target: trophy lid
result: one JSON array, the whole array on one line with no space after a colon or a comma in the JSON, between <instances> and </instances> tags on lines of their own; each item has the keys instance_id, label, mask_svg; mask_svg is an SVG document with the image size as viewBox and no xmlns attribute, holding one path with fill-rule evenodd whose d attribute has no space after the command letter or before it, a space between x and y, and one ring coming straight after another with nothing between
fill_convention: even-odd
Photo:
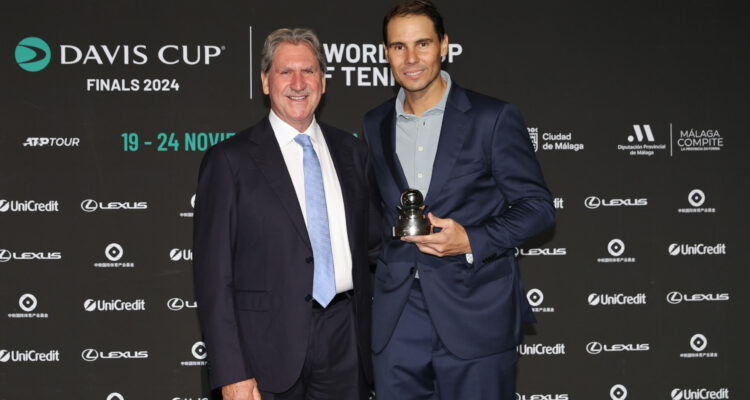
<instances>
[{"instance_id":1,"label":"trophy lid","mask_svg":"<svg viewBox=\"0 0 750 400\"><path fill-rule=\"evenodd\" d=\"M415 189L409 188L402 193L400 201L403 208L409 209L413 209L418 208L422 206L424 201L423 196L419 190Z\"/></svg>"}]
</instances>

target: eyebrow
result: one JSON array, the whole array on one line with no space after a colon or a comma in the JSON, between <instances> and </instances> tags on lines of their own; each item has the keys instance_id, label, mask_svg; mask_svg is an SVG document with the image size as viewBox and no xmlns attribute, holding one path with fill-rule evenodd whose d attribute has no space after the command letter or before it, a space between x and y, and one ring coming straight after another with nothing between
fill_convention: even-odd
<instances>
[{"instance_id":1,"label":"eyebrow","mask_svg":"<svg viewBox=\"0 0 750 400\"><path fill-rule=\"evenodd\" d=\"M431 43L435 41L433 40L435 39L427 37L429 38L423 38L415 40L414 43L418 43L429 42ZM399 41L396 41L388 43L388 47L390 47L396 45L405 45L406 43Z\"/></svg>"}]
</instances>

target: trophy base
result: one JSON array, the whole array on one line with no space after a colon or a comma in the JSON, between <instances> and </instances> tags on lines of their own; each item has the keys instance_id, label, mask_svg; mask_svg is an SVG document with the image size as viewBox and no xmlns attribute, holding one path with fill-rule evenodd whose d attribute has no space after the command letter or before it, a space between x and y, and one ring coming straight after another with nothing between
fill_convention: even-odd
<instances>
[{"instance_id":1,"label":"trophy base","mask_svg":"<svg viewBox=\"0 0 750 400\"><path fill-rule=\"evenodd\" d=\"M420 224L418 225L397 226L392 227L392 236L394 239L398 239L402 237L408 236L427 235L431 234L431 224Z\"/></svg>"}]
</instances>

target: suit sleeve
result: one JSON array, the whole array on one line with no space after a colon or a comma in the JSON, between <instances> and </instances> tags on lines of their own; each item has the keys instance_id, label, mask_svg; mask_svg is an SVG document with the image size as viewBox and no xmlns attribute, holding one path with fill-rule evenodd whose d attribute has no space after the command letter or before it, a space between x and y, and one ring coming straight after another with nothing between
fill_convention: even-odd
<instances>
[{"instance_id":1,"label":"suit sleeve","mask_svg":"<svg viewBox=\"0 0 750 400\"><path fill-rule=\"evenodd\" d=\"M208 354L211 387L214 388L248 379L254 376L249 366L245 361L240 343L233 296L233 254L236 218L236 188L230 164L225 153L219 147L214 147L206 153L200 168L194 215L193 252L194 283L200 321Z\"/></svg>"},{"instance_id":2,"label":"suit sleeve","mask_svg":"<svg viewBox=\"0 0 750 400\"><path fill-rule=\"evenodd\" d=\"M487 220L482 225L465 227L468 235L475 263L484 263L499 256L504 251L520 245L530 238L540 233L554 222L554 208L551 195L545 184L540 167L535 157L525 125L518 109L509 104L505 104L495 120L489 150L493 177L507 202L506 207L500 214Z\"/></svg>"}]
</instances>

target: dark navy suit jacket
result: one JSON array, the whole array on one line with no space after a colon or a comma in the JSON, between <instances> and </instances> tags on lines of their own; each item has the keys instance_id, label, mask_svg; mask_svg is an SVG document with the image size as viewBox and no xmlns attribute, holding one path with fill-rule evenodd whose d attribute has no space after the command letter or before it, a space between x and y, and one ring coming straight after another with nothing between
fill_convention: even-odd
<instances>
[{"instance_id":1,"label":"dark navy suit jacket","mask_svg":"<svg viewBox=\"0 0 750 400\"><path fill-rule=\"evenodd\" d=\"M425 203L435 216L454 219L466 228L473 254L473 264L468 264L465 255L440 258L422 253L413 244L391 239L391 227L395 224L400 195L408 186L395 150L396 113L393 99L367 113L364 118L363 131L370 150L375 176L382 200L381 231L383 246L377 265L374 289L372 350L377 353L388 343L406 301L414 276L414 268L418 269L421 287L435 328L448 350L460 358L477 358L511 349L521 341L521 320L533 322L534 318L522 286L514 248L551 225L554 220L554 209L550 193L546 186L524 123L518 110L510 104L461 88L454 82L447 101L432 176Z\"/></svg>"},{"instance_id":2,"label":"dark navy suit jacket","mask_svg":"<svg viewBox=\"0 0 750 400\"><path fill-rule=\"evenodd\" d=\"M290 387L299 377L306 354L311 322L311 298L313 274L313 254L302 212L279 146L267 117L261 122L212 148L205 155L200 169L194 216L194 282L200 320L207 348L212 389L254 377L262 390L279 393ZM377 230L368 238L370 223L369 157L365 143L342 131L320 123L342 190L353 266L354 300L359 347L359 357L365 376L371 380L370 342L371 290L368 253L373 237L377 244Z\"/></svg>"}]
</instances>

